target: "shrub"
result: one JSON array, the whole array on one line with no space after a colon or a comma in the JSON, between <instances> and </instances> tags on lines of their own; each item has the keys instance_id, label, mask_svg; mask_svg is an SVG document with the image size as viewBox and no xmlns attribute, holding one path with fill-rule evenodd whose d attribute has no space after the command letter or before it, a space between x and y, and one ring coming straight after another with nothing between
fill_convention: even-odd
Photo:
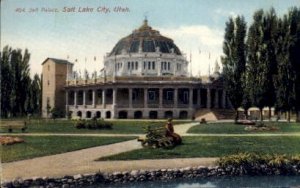
<instances>
[{"instance_id":1,"label":"shrub","mask_svg":"<svg viewBox=\"0 0 300 188\"><path fill-rule=\"evenodd\" d=\"M271 167L280 168L286 168L292 165L299 165L300 163L300 155L293 156L281 155L260 155L252 153L239 153L239 154L222 157L217 162L219 166L224 167L230 166L237 167L243 166L244 167L253 167L263 165Z\"/></svg>"},{"instance_id":2,"label":"shrub","mask_svg":"<svg viewBox=\"0 0 300 188\"><path fill-rule=\"evenodd\" d=\"M75 127L79 129L83 128L94 129L112 129L113 124L110 122L106 122L102 119L98 120L97 119L94 119L90 120L77 120L75 124Z\"/></svg>"},{"instance_id":3,"label":"shrub","mask_svg":"<svg viewBox=\"0 0 300 188\"><path fill-rule=\"evenodd\" d=\"M54 108L52 110L51 108L51 112L50 110L52 117L52 119L61 118L65 117L65 110L64 109Z\"/></svg>"}]
</instances>

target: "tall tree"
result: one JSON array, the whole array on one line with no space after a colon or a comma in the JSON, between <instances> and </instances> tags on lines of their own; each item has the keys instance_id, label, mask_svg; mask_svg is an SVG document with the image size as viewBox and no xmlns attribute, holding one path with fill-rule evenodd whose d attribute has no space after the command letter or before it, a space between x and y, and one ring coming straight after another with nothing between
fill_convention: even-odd
<instances>
[{"instance_id":1,"label":"tall tree","mask_svg":"<svg viewBox=\"0 0 300 188\"><path fill-rule=\"evenodd\" d=\"M276 96L274 85L274 78L277 73L277 64L276 53L275 51L277 42L276 41L278 32L277 29L277 17L274 9L272 8L271 7L270 11L265 14L263 21L263 36L261 45L263 46L263 50L265 50L265 59L260 62L265 64L265 80L266 84L265 91L265 97L264 95L265 101L265 106L269 107L269 119L271 119L271 109L275 104Z\"/></svg>"},{"instance_id":2,"label":"tall tree","mask_svg":"<svg viewBox=\"0 0 300 188\"><path fill-rule=\"evenodd\" d=\"M295 76L295 72L292 65L290 60L289 47L291 39L289 32L289 28L288 17L285 15L283 19L278 19L278 36L276 40L277 41L276 52L277 56L276 56L278 64L278 72L275 78L276 103L276 107L277 111L289 112L288 114L294 105L295 101L295 93L294 88ZM290 120L290 114L287 119Z\"/></svg>"},{"instance_id":3,"label":"tall tree","mask_svg":"<svg viewBox=\"0 0 300 188\"><path fill-rule=\"evenodd\" d=\"M6 45L1 53L1 113L2 111L1 117L16 116L20 116L25 115L28 111L30 107L30 95L31 83L29 63L30 55L27 49L25 51L23 55L21 49L12 49Z\"/></svg>"},{"instance_id":4,"label":"tall tree","mask_svg":"<svg viewBox=\"0 0 300 188\"><path fill-rule=\"evenodd\" d=\"M289 50L288 48L289 54L289 59L292 67L293 67L295 79L294 80L294 85L293 83L294 88L295 102L293 106L295 111L297 112L297 121L300 121L300 7L294 7L289 10L288 16L289 26L289 30L288 30L290 37L291 41L289 43Z\"/></svg>"},{"instance_id":5,"label":"tall tree","mask_svg":"<svg viewBox=\"0 0 300 188\"><path fill-rule=\"evenodd\" d=\"M245 44L246 28L246 24L243 17L239 16L234 19L230 18L226 24L224 40L223 44L223 48L224 56L222 57L223 71L226 90L232 105L236 112L235 122L238 120L238 108L241 106L243 98L242 79L242 75L244 74L246 61L245 56Z\"/></svg>"},{"instance_id":6,"label":"tall tree","mask_svg":"<svg viewBox=\"0 0 300 188\"><path fill-rule=\"evenodd\" d=\"M251 89L249 94L251 101L253 105L259 108L260 112L260 119L263 120L262 111L265 104L264 98L265 94L264 86L266 88L266 77L264 72L266 68L264 63L262 62L265 58L266 54L265 53L265 46L261 45L263 41L263 17L264 13L263 10L258 10L260 11L255 12L253 18L253 23L249 28L247 42L247 77L249 85L252 89Z\"/></svg>"},{"instance_id":7,"label":"tall tree","mask_svg":"<svg viewBox=\"0 0 300 188\"><path fill-rule=\"evenodd\" d=\"M1 84L1 92L0 90L1 96L0 95L1 101L1 107L0 114L1 112L1 117L8 117L10 113L11 109L10 100L12 89L12 80L10 79L12 75L11 74L10 60L11 56L12 49L7 46L6 45L3 49L3 50L1 53L1 61L0 65L1 73L0 72L1 81L0 86Z\"/></svg>"}]
</instances>

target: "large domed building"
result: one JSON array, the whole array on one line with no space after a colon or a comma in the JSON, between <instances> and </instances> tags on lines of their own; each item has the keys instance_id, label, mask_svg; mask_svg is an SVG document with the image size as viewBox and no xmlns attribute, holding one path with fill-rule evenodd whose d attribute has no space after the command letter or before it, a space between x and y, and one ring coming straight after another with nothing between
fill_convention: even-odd
<instances>
[{"instance_id":1,"label":"large domed building","mask_svg":"<svg viewBox=\"0 0 300 188\"><path fill-rule=\"evenodd\" d=\"M65 108L67 112L73 117L78 116L82 118L128 118L132 119L149 118L153 119L173 117L174 118L193 118L198 114L205 109L212 109L227 108L229 105L222 82L222 78L217 67L211 77L201 78L190 77L188 73L188 67L189 63L172 39L161 35L159 31L153 29L148 25L148 21L144 20L142 26L135 30L129 35L119 40L112 50L104 58L104 67L99 75L94 74L91 78L87 76L79 77L73 74L73 64L68 61L59 59L48 58L42 63L43 67L43 116L47 117L51 108Z\"/></svg>"}]
</instances>

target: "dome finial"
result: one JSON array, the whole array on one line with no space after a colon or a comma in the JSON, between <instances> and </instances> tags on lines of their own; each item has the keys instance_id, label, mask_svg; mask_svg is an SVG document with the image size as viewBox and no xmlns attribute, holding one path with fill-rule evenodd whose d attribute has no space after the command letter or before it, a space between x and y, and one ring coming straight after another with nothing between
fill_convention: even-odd
<instances>
[{"instance_id":1,"label":"dome finial","mask_svg":"<svg viewBox=\"0 0 300 188\"><path fill-rule=\"evenodd\" d=\"M147 14L146 16L145 14L145 18L143 22L143 27L149 26L148 25Z\"/></svg>"},{"instance_id":2,"label":"dome finial","mask_svg":"<svg viewBox=\"0 0 300 188\"><path fill-rule=\"evenodd\" d=\"M144 22L143 20L143 25L138 29L142 30L146 30L150 28L151 30L151 27L149 27L148 22L147 16L145 12L144 18L145 16Z\"/></svg>"}]
</instances>

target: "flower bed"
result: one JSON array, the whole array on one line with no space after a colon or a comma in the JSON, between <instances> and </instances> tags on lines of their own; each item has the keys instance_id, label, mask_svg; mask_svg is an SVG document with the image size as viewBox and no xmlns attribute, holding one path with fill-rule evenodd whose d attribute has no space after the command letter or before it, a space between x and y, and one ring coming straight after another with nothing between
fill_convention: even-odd
<instances>
[{"instance_id":1,"label":"flower bed","mask_svg":"<svg viewBox=\"0 0 300 188\"><path fill-rule=\"evenodd\" d=\"M24 142L24 139L18 137L4 136L0 136L0 144L3 145L11 145Z\"/></svg>"}]
</instances>

